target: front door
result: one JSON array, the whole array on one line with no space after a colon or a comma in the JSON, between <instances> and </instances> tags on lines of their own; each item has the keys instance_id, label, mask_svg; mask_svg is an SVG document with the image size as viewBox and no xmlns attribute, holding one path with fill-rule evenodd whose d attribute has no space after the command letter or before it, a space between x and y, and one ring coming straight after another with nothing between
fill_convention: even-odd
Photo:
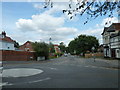
<instances>
[{"instance_id":1,"label":"front door","mask_svg":"<svg viewBox=\"0 0 120 90\"><path fill-rule=\"evenodd\" d=\"M116 49L112 49L111 51L111 55L114 59L116 57L115 50Z\"/></svg>"}]
</instances>

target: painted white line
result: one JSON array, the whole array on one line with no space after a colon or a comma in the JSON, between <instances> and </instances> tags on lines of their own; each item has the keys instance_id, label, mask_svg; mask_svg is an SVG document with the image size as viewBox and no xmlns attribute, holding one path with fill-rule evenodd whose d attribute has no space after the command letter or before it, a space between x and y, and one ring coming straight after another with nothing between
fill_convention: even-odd
<instances>
[{"instance_id":1,"label":"painted white line","mask_svg":"<svg viewBox=\"0 0 120 90\"><path fill-rule=\"evenodd\" d=\"M25 82L17 83L14 84L6 82L7 83L2 84L2 86L8 86L21 84L26 84L30 83L28 84L35 83L45 81L50 79L52 78L47 77L47 78L34 81Z\"/></svg>"},{"instance_id":2,"label":"painted white line","mask_svg":"<svg viewBox=\"0 0 120 90\"><path fill-rule=\"evenodd\" d=\"M10 84L7 82L3 83L0 83L0 87L8 85L13 85L11 84Z\"/></svg>"},{"instance_id":3,"label":"painted white line","mask_svg":"<svg viewBox=\"0 0 120 90\"><path fill-rule=\"evenodd\" d=\"M15 69L7 69L3 70L2 76L5 77L25 77L34 75L42 73L43 71L39 69L29 68L17 68Z\"/></svg>"},{"instance_id":4,"label":"painted white line","mask_svg":"<svg viewBox=\"0 0 120 90\"><path fill-rule=\"evenodd\" d=\"M29 82L24 82L27 83L34 83L44 81L51 79L51 78L48 77L48 78L38 80Z\"/></svg>"},{"instance_id":5,"label":"painted white line","mask_svg":"<svg viewBox=\"0 0 120 90\"><path fill-rule=\"evenodd\" d=\"M58 70L55 68L50 68L50 69L54 70Z\"/></svg>"}]
</instances>

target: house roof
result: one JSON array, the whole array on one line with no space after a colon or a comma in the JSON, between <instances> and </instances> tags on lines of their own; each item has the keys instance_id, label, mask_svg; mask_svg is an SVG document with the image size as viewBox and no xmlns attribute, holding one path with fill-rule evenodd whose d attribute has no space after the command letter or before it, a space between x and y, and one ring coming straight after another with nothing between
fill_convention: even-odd
<instances>
[{"instance_id":1,"label":"house roof","mask_svg":"<svg viewBox=\"0 0 120 90\"><path fill-rule=\"evenodd\" d=\"M24 45L28 43L33 43L30 41L28 41L23 44Z\"/></svg>"},{"instance_id":2,"label":"house roof","mask_svg":"<svg viewBox=\"0 0 120 90\"><path fill-rule=\"evenodd\" d=\"M114 23L108 27L104 27L103 33L100 35L103 35L105 31L109 32L113 32L117 30L118 31L120 31L120 23Z\"/></svg>"},{"instance_id":3,"label":"house roof","mask_svg":"<svg viewBox=\"0 0 120 90\"><path fill-rule=\"evenodd\" d=\"M0 40L5 41L12 43L14 43L14 39L13 41L10 37L5 36L4 38L0 38Z\"/></svg>"},{"instance_id":4,"label":"house roof","mask_svg":"<svg viewBox=\"0 0 120 90\"><path fill-rule=\"evenodd\" d=\"M113 23L109 28L107 32L114 32L116 30L120 31L120 23Z\"/></svg>"},{"instance_id":5,"label":"house roof","mask_svg":"<svg viewBox=\"0 0 120 90\"><path fill-rule=\"evenodd\" d=\"M34 50L32 46L32 43L34 42L28 41L26 42L18 48L20 49L18 50L28 51L32 51L33 53Z\"/></svg>"},{"instance_id":6,"label":"house roof","mask_svg":"<svg viewBox=\"0 0 120 90\"><path fill-rule=\"evenodd\" d=\"M109 27L104 27L103 33L100 35L103 35L105 31L107 31Z\"/></svg>"},{"instance_id":7,"label":"house roof","mask_svg":"<svg viewBox=\"0 0 120 90\"><path fill-rule=\"evenodd\" d=\"M19 47L24 46L26 46L27 43L31 43L30 44L34 42L28 41L26 42L22 45Z\"/></svg>"},{"instance_id":8,"label":"house roof","mask_svg":"<svg viewBox=\"0 0 120 90\"><path fill-rule=\"evenodd\" d=\"M113 24L115 28L115 29L120 31L120 23L113 23Z\"/></svg>"}]
</instances>

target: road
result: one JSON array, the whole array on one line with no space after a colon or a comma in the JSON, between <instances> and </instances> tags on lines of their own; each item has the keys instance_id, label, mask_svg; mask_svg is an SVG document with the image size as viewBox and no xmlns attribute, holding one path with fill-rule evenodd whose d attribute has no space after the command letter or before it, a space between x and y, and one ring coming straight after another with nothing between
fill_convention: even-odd
<instances>
[{"instance_id":1,"label":"road","mask_svg":"<svg viewBox=\"0 0 120 90\"><path fill-rule=\"evenodd\" d=\"M43 71L44 72L33 74L36 72L29 72L29 75L27 76L17 76L15 77L9 76L10 74L7 76L5 77L4 75L2 80L3 82L3 88L118 88L118 69L103 67L103 63L99 63L99 61L94 62L94 61L90 59L90 61L80 58L74 56L70 56L66 57L62 56L62 57L56 59L44 61L34 61L16 62L11 62L3 64L4 68L4 72L6 70L18 69L23 68L21 69L34 69ZM18 73L22 75L27 74L27 71L30 71L28 70L26 70L26 74L25 71ZM13 72L12 74L14 74ZM31 74L33 75L30 75Z\"/></svg>"}]
</instances>

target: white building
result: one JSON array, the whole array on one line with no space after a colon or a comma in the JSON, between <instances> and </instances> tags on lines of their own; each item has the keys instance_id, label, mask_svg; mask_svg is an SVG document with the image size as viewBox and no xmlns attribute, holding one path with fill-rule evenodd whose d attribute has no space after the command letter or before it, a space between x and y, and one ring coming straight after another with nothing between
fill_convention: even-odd
<instances>
[{"instance_id":1,"label":"white building","mask_svg":"<svg viewBox=\"0 0 120 90\"><path fill-rule=\"evenodd\" d=\"M14 44L14 40L13 40L9 37L7 37L5 32L2 32L0 35L0 50L15 50Z\"/></svg>"},{"instance_id":2,"label":"white building","mask_svg":"<svg viewBox=\"0 0 120 90\"><path fill-rule=\"evenodd\" d=\"M103 40L104 53L104 57L105 57L120 58L120 23L113 23L111 26L107 27L105 27L103 33L102 32Z\"/></svg>"}]
</instances>

